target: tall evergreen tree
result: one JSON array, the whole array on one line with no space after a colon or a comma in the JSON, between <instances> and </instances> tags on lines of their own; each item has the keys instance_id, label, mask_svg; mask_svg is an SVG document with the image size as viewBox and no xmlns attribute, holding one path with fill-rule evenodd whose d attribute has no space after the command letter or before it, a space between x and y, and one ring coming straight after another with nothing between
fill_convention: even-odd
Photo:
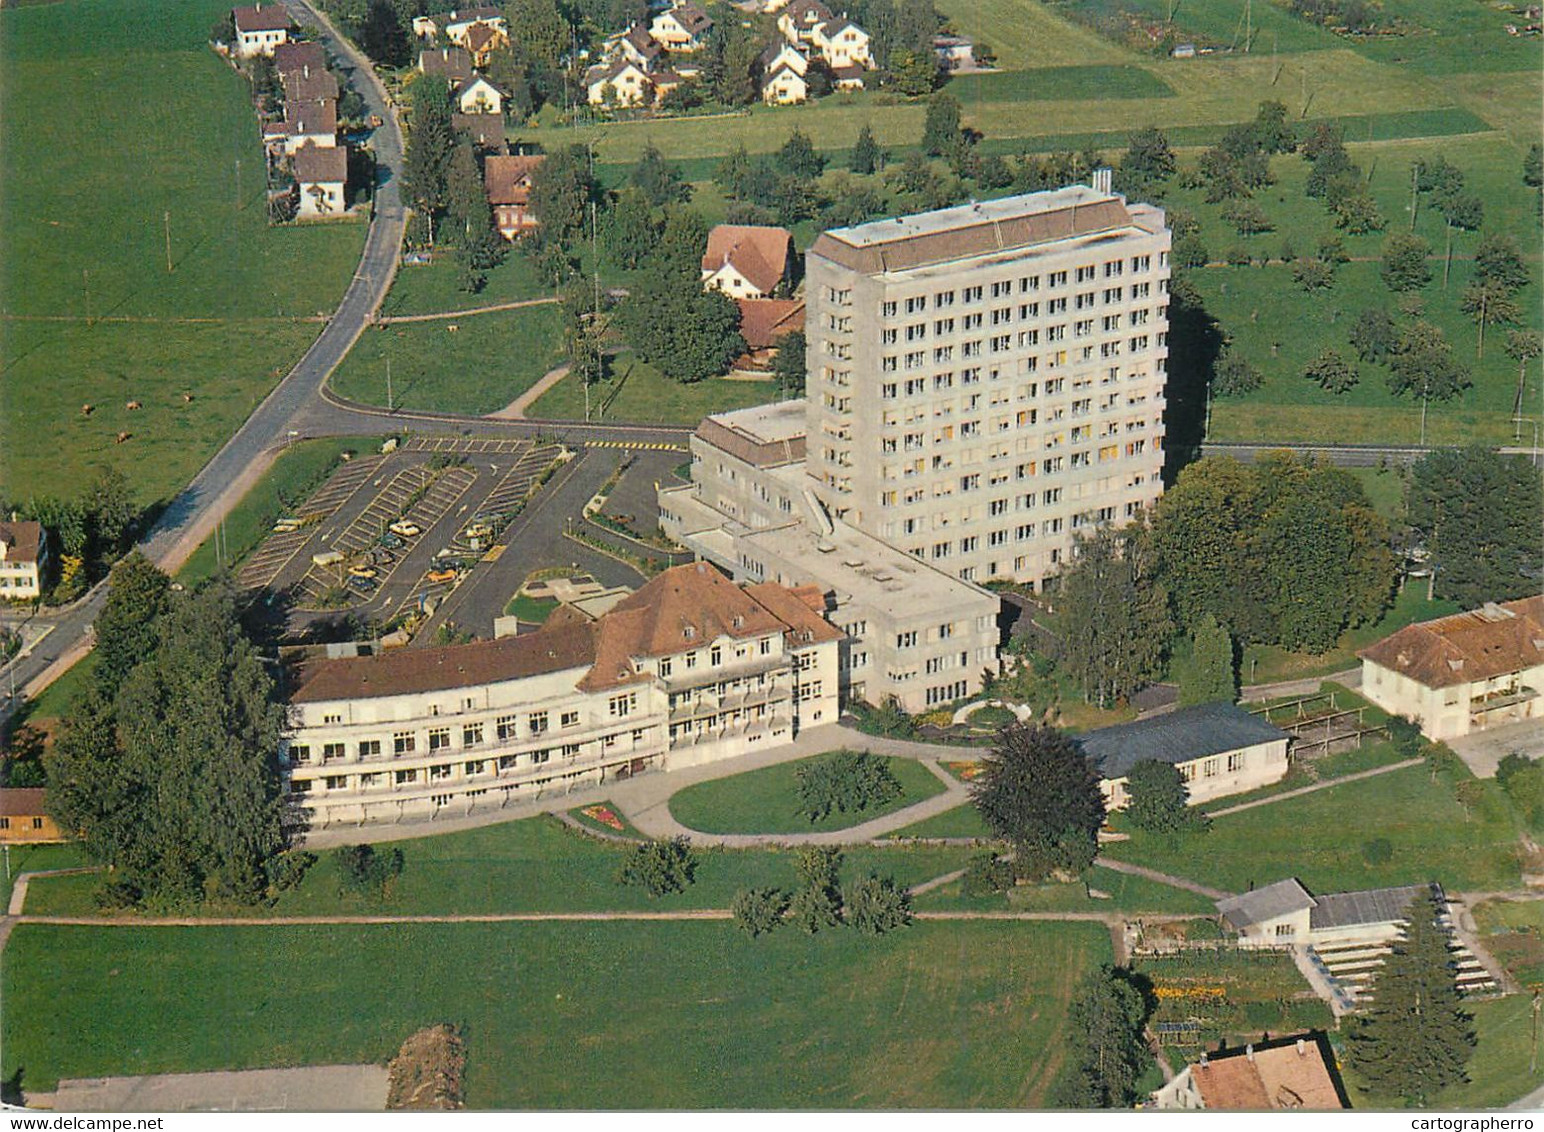
<instances>
[{"instance_id":1,"label":"tall evergreen tree","mask_svg":"<svg viewBox=\"0 0 1544 1132\"><path fill-rule=\"evenodd\" d=\"M952 154L958 145L962 129L961 103L945 90L932 96L928 104L921 143L923 154L934 157Z\"/></svg>"},{"instance_id":2,"label":"tall evergreen tree","mask_svg":"<svg viewBox=\"0 0 1544 1132\"><path fill-rule=\"evenodd\" d=\"M1544 495L1538 475L1525 458L1504 456L1482 447L1443 450L1429 453L1413 466L1406 496L1407 517L1429 553L1434 572L1432 585L1435 595L1457 601L1467 607L1523 596L1538 589L1526 572L1538 563L1538 538Z\"/></svg>"},{"instance_id":3,"label":"tall evergreen tree","mask_svg":"<svg viewBox=\"0 0 1544 1132\"><path fill-rule=\"evenodd\" d=\"M548 154L532 175L531 206L540 223L539 233L543 241L567 248L584 235L589 219L588 208L595 195L595 185L590 173L589 154L584 146L572 145Z\"/></svg>"},{"instance_id":4,"label":"tall evergreen tree","mask_svg":"<svg viewBox=\"0 0 1544 1132\"><path fill-rule=\"evenodd\" d=\"M1055 602L1058 613L1062 661L1081 686L1087 700L1104 706L1129 697L1159 673L1164 649L1172 633L1166 592L1155 578L1146 530L1135 525L1124 529L1101 528L1093 536L1075 538L1073 561L1061 575Z\"/></svg>"},{"instance_id":5,"label":"tall evergreen tree","mask_svg":"<svg viewBox=\"0 0 1544 1132\"><path fill-rule=\"evenodd\" d=\"M1411 901L1405 933L1377 973L1372 988L1372 1005L1361 1015L1353 1019L1347 1033L1347 1058L1375 1095L1398 1096L1420 1107L1429 1104L1443 1088L1468 1080L1464 1069L1476 1045L1471 1016L1462 1008L1446 930L1438 923L1439 907L1435 892L1428 891Z\"/></svg>"},{"instance_id":6,"label":"tall evergreen tree","mask_svg":"<svg viewBox=\"0 0 1544 1132\"><path fill-rule=\"evenodd\" d=\"M1136 1083L1149 1056L1141 1033L1148 1013L1146 999L1124 970L1106 964L1081 978L1068 1011L1069 1031L1073 1036L1074 1061L1051 1094L1051 1105L1060 1108L1128 1108L1137 1098Z\"/></svg>"},{"instance_id":7,"label":"tall evergreen tree","mask_svg":"<svg viewBox=\"0 0 1544 1132\"><path fill-rule=\"evenodd\" d=\"M1185 706L1216 702L1234 703L1239 695L1232 637L1210 612L1201 615L1191 635L1191 656L1180 672L1179 691L1179 705Z\"/></svg>"},{"instance_id":8,"label":"tall evergreen tree","mask_svg":"<svg viewBox=\"0 0 1544 1132\"><path fill-rule=\"evenodd\" d=\"M660 207L668 204L685 202L691 195L690 185L684 181L676 167L665 160L662 154L652 142L648 142L637 163L629 174L629 183L641 192L651 206Z\"/></svg>"},{"instance_id":9,"label":"tall evergreen tree","mask_svg":"<svg viewBox=\"0 0 1544 1132\"><path fill-rule=\"evenodd\" d=\"M1054 870L1075 874L1087 868L1096 856L1098 830L1103 824L1105 811L1098 776L1078 744L1056 729L1039 725L1014 724L1000 732L995 746L982 759L980 775L972 782L972 802L995 834L1015 844L1017 866L1022 874L1039 880Z\"/></svg>"},{"instance_id":10,"label":"tall evergreen tree","mask_svg":"<svg viewBox=\"0 0 1544 1132\"><path fill-rule=\"evenodd\" d=\"M865 124L860 130L849 160L849 171L861 175L870 175L880 171L885 163L885 153L877 142L869 125Z\"/></svg>"},{"instance_id":11,"label":"tall evergreen tree","mask_svg":"<svg viewBox=\"0 0 1544 1132\"><path fill-rule=\"evenodd\" d=\"M136 549L119 562L111 572L108 596L93 626L95 638L94 685L105 701L111 702L123 680L134 667L153 652L157 639L157 621L169 604L171 579Z\"/></svg>"},{"instance_id":12,"label":"tall evergreen tree","mask_svg":"<svg viewBox=\"0 0 1544 1132\"><path fill-rule=\"evenodd\" d=\"M447 179L455 141L451 125L451 100L444 85L435 81L420 81L413 89L413 103L403 172L406 194L416 213L424 218L422 232L426 242L432 242L434 220L446 206L448 190Z\"/></svg>"}]
</instances>

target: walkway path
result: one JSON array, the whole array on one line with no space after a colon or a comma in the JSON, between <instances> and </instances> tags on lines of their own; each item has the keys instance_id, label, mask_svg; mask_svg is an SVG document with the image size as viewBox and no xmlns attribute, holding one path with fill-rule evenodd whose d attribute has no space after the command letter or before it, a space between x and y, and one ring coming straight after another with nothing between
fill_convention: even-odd
<instances>
[{"instance_id":1,"label":"walkway path","mask_svg":"<svg viewBox=\"0 0 1544 1132\"><path fill-rule=\"evenodd\" d=\"M488 419L507 420L526 420L526 412L535 402L570 372L570 366L566 363L550 370L528 389L522 393L504 408L487 415Z\"/></svg>"},{"instance_id":2,"label":"walkway path","mask_svg":"<svg viewBox=\"0 0 1544 1132\"><path fill-rule=\"evenodd\" d=\"M1139 877L1191 892L1213 900L1221 900L1233 894L1224 891L1208 887L1187 879L1153 869L1109 858L1101 854L1095 860L1095 864L1117 872Z\"/></svg>"},{"instance_id":3,"label":"walkway path","mask_svg":"<svg viewBox=\"0 0 1544 1132\"><path fill-rule=\"evenodd\" d=\"M1228 815L1298 797L1349 783L1374 777L1422 764L1423 760L1419 758L1411 758L1387 765L1326 780L1307 786L1286 791L1267 797L1207 812L1209 817L1214 818Z\"/></svg>"},{"instance_id":4,"label":"walkway path","mask_svg":"<svg viewBox=\"0 0 1544 1132\"><path fill-rule=\"evenodd\" d=\"M445 320L557 303L559 299L555 297L543 297L531 299L514 301L452 311L404 315L383 316L375 320L378 325L387 325Z\"/></svg>"}]
</instances>

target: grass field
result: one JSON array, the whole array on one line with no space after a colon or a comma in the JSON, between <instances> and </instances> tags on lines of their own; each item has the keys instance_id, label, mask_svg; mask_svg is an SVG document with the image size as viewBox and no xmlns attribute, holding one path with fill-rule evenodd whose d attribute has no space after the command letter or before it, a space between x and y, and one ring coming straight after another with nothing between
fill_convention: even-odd
<instances>
[{"instance_id":1,"label":"grass field","mask_svg":"<svg viewBox=\"0 0 1544 1132\"><path fill-rule=\"evenodd\" d=\"M271 531L274 522L320 486L346 453L370 452L377 447L378 441L372 438L327 438L301 442L284 451L226 517L223 533L224 565L229 566L239 562L254 550ZM222 563L216 553L215 541L212 537L200 546L177 573L177 579L185 584L197 583L213 575Z\"/></svg>"},{"instance_id":2,"label":"grass field","mask_svg":"<svg viewBox=\"0 0 1544 1132\"><path fill-rule=\"evenodd\" d=\"M369 404L386 404L386 366L391 365L393 407L484 414L504 408L561 360L561 315L555 303L477 315L451 321L392 324L366 332L331 378L331 388L342 396Z\"/></svg>"},{"instance_id":3,"label":"grass field","mask_svg":"<svg viewBox=\"0 0 1544 1132\"><path fill-rule=\"evenodd\" d=\"M0 871L0 910L7 909L15 878L26 872L79 867L90 863L78 845L69 843L32 845L22 844L11 846L6 854L8 871Z\"/></svg>"},{"instance_id":4,"label":"grass field","mask_svg":"<svg viewBox=\"0 0 1544 1132\"><path fill-rule=\"evenodd\" d=\"M969 803L964 803L945 812L904 827L886 836L897 839L914 838L991 838L992 834L977 810Z\"/></svg>"},{"instance_id":5,"label":"grass field","mask_svg":"<svg viewBox=\"0 0 1544 1132\"><path fill-rule=\"evenodd\" d=\"M461 272L454 255L445 250L430 264L403 265L399 270L387 299L382 305L382 314L387 317L452 311L550 296L553 289L544 285L534 270L529 259L511 250L498 265L488 271L486 284L481 291L474 294L460 289Z\"/></svg>"},{"instance_id":6,"label":"grass field","mask_svg":"<svg viewBox=\"0 0 1544 1132\"><path fill-rule=\"evenodd\" d=\"M821 832L848 828L909 806L945 791L944 784L918 761L906 758L887 758L883 761L901 785L902 793L889 803L850 813L834 812L814 823L799 811L798 770L829 757L820 755L689 786L670 797L669 808L675 819L690 829L715 834L760 833L772 834Z\"/></svg>"},{"instance_id":7,"label":"grass field","mask_svg":"<svg viewBox=\"0 0 1544 1132\"><path fill-rule=\"evenodd\" d=\"M706 415L760 404L776 399L776 386L770 382L710 379L688 385L673 381L652 366L624 355L614 360L612 381L591 388L590 399L593 420L696 425ZM578 382L566 377L550 389L526 412L529 417L562 420L584 420L584 390Z\"/></svg>"},{"instance_id":8,"label":"grass field","mask_svg":"<svg viewBox=\"0 0 1544 1132\"><path fill-rule=\"evenodd\" d=\"M147 505L170 497L202 465L321 330L314 316L333 307L353 271L365 231L364 223L270 228L265 218L261 140L245 82L206 47L207 29L224 8L213 0L173 6L82 0L0 12L0 232L0 316L5 319L0 355L0 432L27 442L0 444L0 491L14 496L74 494L102 467L116 465L129 476L136 500ZM134 434L123 446L113 443L121 431ZM144 403L137 413L123 408L130 399Z\"/></svg>"},{"instance_id":9,"label":"grass field","mask_svg":"<svg viewBox=\"0 0 1544 1132\"><path fill-rule=\"evenodd\" d=\"M555 912L703 908L727 908L738 889L757 886L792 887L798 882L792 854L782 850L699 850L696 882L683 893L661 900L614 881L625 849L568 830L554 818L538 818L399 842L407 865L387 901L370 905L340 894L334 864L324 855L298 888L282 895L275 909L256 909L253 914L322 915L374 909L401 914L467 914L483 912ZM964 866L970 851L962 848L857 846L844 850L843 882L876 872L909 886ZM46 879L31 888L28 898L29 914L76 914L94 911L95 877Z\"/></svg>"},{"instance_id":10,"label":"grass field","mask_svg":"<svg viewBox=\"0 0 1544 1132\"><path fill-rule=\"evenodd\" d=\"M37 1091L64 1077L385 1060L418 1027L445 1019L466 1028L468 1105L473 1108L1032 1108L1042 1101L1064 1058L1066 1005L1078 976L1110 955L1108 934L1100 924L923 923L877 938L840 930L809 937L789 929L757 940L724 922L109 929L21 925L10 938L4 972L4 1074Z\"/></svg>"},{"instance_id":11,"label":"grass field","mask_svg":"<svg viewBox=\"0 0 1544 1132\"><path fill-rule=\"evenodd\" d=\"M1433 783L1425 767L1413 767L1334 787L1310 795L1214 819L1209 832L1172 839L1132 831L1131 840L1106 847L1109 857L1155 868L1233 892L1295 876L1313 892L1329 892L1435 880L1456 891L1501 890L1520 883L1516 831L1509 808L1493 782L1483 782L1484 800L1468 818L1445 781ZM1394 852L1390 862L1367 864L1363 844L1372 839L1388 839Z\"/></svg>"},{"instance_id":12,"label":"grass field","mask_svg":"<svg viewBox=\"0 0 1544 1132\"><path fill-rule=\"evenodd\" d=\"M1147 99L1172 97L1173 89L1140 66L1082 65L960 75L950 81L949 90L963 105L972 105L979 102L1064 100L1074 98L1099 99Z\"/></svg>"}]
</instances>

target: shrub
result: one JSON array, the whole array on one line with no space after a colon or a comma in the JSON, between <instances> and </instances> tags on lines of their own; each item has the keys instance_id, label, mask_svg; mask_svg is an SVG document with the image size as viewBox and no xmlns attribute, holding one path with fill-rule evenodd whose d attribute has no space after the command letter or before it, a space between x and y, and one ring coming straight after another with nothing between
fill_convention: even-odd
<instances>
[{"instance_id":1,"label":"shrub","mask_svg":"<svg viewBox=\"0 0 1544 1132\"><path fill-rule=\"evenodd\" d=\"M678 836L664 841L650 841L639 844L629 852L617 874L617 882L624 885L643 887L654 897L683 891L694 882L697 860L686 837Z\"/></svg>"},{"instance_id":2,"label":"shrub","mask_svg":"<svg viewBox=\"0 0 1544 1132\"><path fill-rule=\"evenodd\" d=\"M275 892L297 887L310 867L315 864L317 857L314 853L300 850L293 850L271 858L267 864L270 884Z\"/></svg>"},{"instance_id":3,"label":"shrub","mask_svg":"<svg viewBox=\"0 0 1544 1132\"><path fill-rule=\"evenodd\" d=\"M1363 842L1362 853L1365 862L1369 865L1380 865L1385 864L1392 860L1393 850L1391 842L1385 838L1379 838Z\"/></svg>"},{"instance_id":4,"label":"shrub","mask_svg":"<svg viewBox=\"0 0 1544 1132\"><path fill-rule=\"evenodd\" d=\"M333 851L333 859L339 875L339 889L341 893L367 896L379 899L384 897L391 882L402 873L405 860L403 852L398 846L382 853L369 844L341 846Z\"/></svg>"},{"instance_id":5,"label":"shrub","mask_svg":"<svg viewBox=\"0 0 1544 1132\"><path fill-rule=\"evenodd\" d=\"M989 852L973 855L968 864L963 879L962 885L965 895L973 897L986 896L1006 892L1015 885L1015 873L1013 862L1006 860L1000 860L996 854Z\"/></svg>"},{"instance_id":6,"label":"shrub","mask_svg":"<svg viewBox=\"0 0 1544 1132\"><path fill-rule=\"evenodd\" d=\"M789 907L789 898L782 890L773 888L751 888L738 891L731 903L731 911L737 924L753 937L769 932L782 925L784 916Z\"/></svg>"},{"instance_id":7,"label":"shrub","mask_svg":"<svg viewBox=\"0 0 1544 1132\"><path fill-rule=\"evenodd\" d=\"M843 813L863 810L881 805L902 795L902 787L885 760L866 752L841 751L815 762L800 767L797 771L800 811L813 823L826 817L834 810Z\"/></svg>"},{"instance_id":8,"label":"shrub","mask_svg":"<svg viewBox=\"0 0 1544 1132\"><path fill-rule=\"evenodd\" d=\"M850 886L846 893L846 920L850 926L866 934L877 935L911 923L910 895L890 877L881 877L872 874Z\"/></svg>"}]
</instances>

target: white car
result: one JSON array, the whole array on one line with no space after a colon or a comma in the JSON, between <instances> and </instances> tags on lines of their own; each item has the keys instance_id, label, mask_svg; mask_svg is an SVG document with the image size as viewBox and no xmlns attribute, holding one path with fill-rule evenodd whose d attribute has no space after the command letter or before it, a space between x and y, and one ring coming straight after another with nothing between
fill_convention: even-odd
<instances>
[{"instance_id":1,"label":"white car","mask_svg":"<svg viewBox=\"0 0 1544 1132\"><path fill-rule=\"evenodd\" d=\"M388 529L392 533L403 538L412 538L421 534L421 529L417 524L404 520L400 520L391 524Z\"/></svg>"}]
</instances>

